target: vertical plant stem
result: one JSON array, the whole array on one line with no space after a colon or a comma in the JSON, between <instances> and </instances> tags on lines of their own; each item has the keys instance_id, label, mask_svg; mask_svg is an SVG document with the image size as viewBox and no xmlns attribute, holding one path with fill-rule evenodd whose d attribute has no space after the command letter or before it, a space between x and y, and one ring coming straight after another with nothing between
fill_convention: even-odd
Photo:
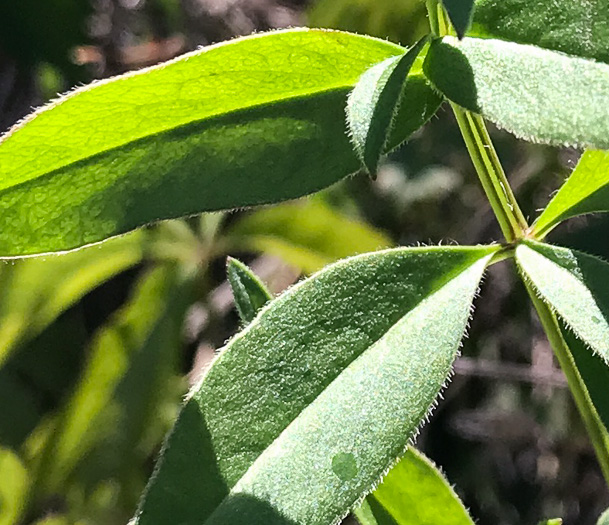
<instances>
[{"instance_id":1,"label":"vertical plant stem","mask_svg":"<svg viewBox=\"0 0 609 525\"><path fill-rule=\"evenodd\" d=\"M601 421L589 395L587 389L577 368L571 352L563 337L557 320L554 314L550 309L537 295L534 289L527 283L527 290L532 300L542 325L559 363L565 375L571 392L594 449L606 482L609 486L609 434Z\"/></svg>"}]
</instances>

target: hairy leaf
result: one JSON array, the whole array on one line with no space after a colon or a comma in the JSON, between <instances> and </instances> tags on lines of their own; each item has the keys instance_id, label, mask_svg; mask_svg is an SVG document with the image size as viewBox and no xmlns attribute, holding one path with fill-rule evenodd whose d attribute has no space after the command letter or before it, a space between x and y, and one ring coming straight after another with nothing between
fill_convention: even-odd
<instances>
[{"instance_id":1,"label":"hairy leaf","mask_svg":"<svg viewBox=\"0 0 609 525\"><path fill-rule=\"evenodd\" d=\"M475 20L478 30L495 37L527 44L531 44L575 55L609 62L609 0L476 0Z\"/></svg>"},{"instance_id":2,"label":"hairy leaf","mask_svg":"<svg viewBox=\"0 0 609 525\"><path fill-rule=\"evenodd\" d=\"M349 96L347 104L347 121L350 133L356 152L369 174L375 177L379 161L386 148L386 144L392 127L410 70L426 42L428 38L424 38L413 47L401 56L392 57L376 65L365 72L358 81L354 89ZM407 99L405 103L410 104Z\"/></svg>"},{"instance_id":3,"label":"hairy leaf","mask_svg":"<svg viewBox=\"0 0 609 525\"><path fill-rule=\"evenodd\" d=\"M202 212L282 201L320 190L358 169L359 163L347 136L344 115L345 99L361 74L374 64L405 51L401 47L373 38L323 30L295 29L247 37L209 47L158 66L77 89L19 124L0 141L0 211L5 227L0 230L0 255L14 256L69 249L105 239L153 221ZM440 103L420 72L414 72L403 95L411 102L397 119L392 145L399 144L428 119Z\"/></svg>"},{"instance_id":4,"label":"hairy leaf","mask_svg":"<svg viewBox=\"0 0 609 525\"><path fill-rule=\"evenodd\" d=\"M278 256L307 273L318 271L326 265L345 257L393 246L392 240L366 223L355 220L338 213L317 197L301 202L257 210L241 218L224 232L224 238L230 250L243 250L260 251Z\"/></svg>"},{"instance_id":5,"label":"hairy leaf","mask_svg":"<svg viewBox=\"0 0 609 525\"><path fill-rule=\"evenodd\" d=\"M191 393L165 446L164 452L135 521L140 525L174 523L271 525L336 523L376 482L399 455L430 409L450 372L483 270L496 248L448 248L399 249L358 256L338 263L294 287L264 308L252 323L223 349L195 391Z\"/></svg>"},{"instance_id":6,"label":"hairy leaf","mask_svg":"<svg viewBox=\"0 0 609 525\"><path fill-rule=\"evenodd\" d=\"M474 0L441 0L447 12L451 22L459 38L462 38L468 30L471 25L474 9Z\"/></svg>"},{"instance_id":7,"label":"hairy leaf","mask_svg":"<svg viewBox=\"0 0 609 525\"><path fill-rule=\"evenodd\" d=\"M431 523L445 525L470 525L474 523L455 492L436 466L420 452L410 447L407 452L389 472L383 481L355 512L359 522L363 525L417 525Z\"/></svg>"},{"instance_id":8,"label":"hairy leaf","mask_svg":"<svg viewBox=\"0 0 609 525\"><path fill-rule=\"evenodd\" d=\"M585 151L574 171L550 202L534 225L534 230L538 236L547 234L551 229L564 220L579 215L596 212L609 211L609 152L603 151Z\"/></svg>"},{"instance_id":9,"label":"hairy leaf","mask_svg":"<svg viewBox=\"0 0 609 525\"><path fill-rule=\"evenodd\" d=\"M236 308L243 323L246 324L252 321L259 311L266 303L272 299L272 295L258 277L244 264L233 258L229 257L227 261L227 275L233 294Z\"/></svg>"},{"instance_id":10,"label":"hairy leaf","mask_svg":"<svg viewBox=\"0 0 609 525\"><path fill-rule=\"evenodd\" d=\"M425 72L434 85L449 99L468 110L481 114L499 126L528 141L560 145L581 146L600 149L609 148L609 65L531 46L489 39L466 38L460 41L453 37L446 37L431 44L425 62Z\"/></svg>"},{"instance_id":11,"label":"hairy leaf","mask_svg":"<svg viewBox=\"0 0 609 525\"><path fill-rule=\"evenodd\" d=\"M609 280L609 265L595 257L572 250L531 241L527 241L516 248L516 260L525 277L530 280L543 299L555 310L558 315L578 337L607 363L609 363L609 289L606 284Z\"/></svg>"}]
</instances>

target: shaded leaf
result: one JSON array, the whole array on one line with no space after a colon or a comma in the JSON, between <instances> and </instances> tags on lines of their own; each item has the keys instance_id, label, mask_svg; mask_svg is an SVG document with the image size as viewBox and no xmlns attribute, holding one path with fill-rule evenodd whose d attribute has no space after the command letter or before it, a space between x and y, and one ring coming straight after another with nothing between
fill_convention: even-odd
<instances>
[{"instance_id":1,"label":"shaded leaf","mask_svg":"<svg viewBox=\"0 0 609 525\"><path fill-rule=\"evenodd\" d=\"M28 487L30 482L28 472L25 466L20 459L14 452L0 447L0 525L13 525L20 522L20 516L25 509L23 508L27 495Z\"/></svg>"},{"instance_id":2,"label":"shaded leaf","mask_svg":"<svg viewBox=\"0 0 609 525\"><path fill-rule=\"evenodd\" d=\"M294 287L265 307L246 329L229 342L188 399L165 446L163 455L134 522L140 525L182 523L272 525L333 523L347 512L362 495L369 491L399 454L427 414L450 373L483 270L496 248L450 248L393 249L351 258L331 266Z\"/></svg>"},{"instance_id":3,"label":"shaded leaf","mask_svg":"<svg viewBox=\"0 0 609 525\"><path fill-rule=\"evenodd\" d=\"M206 48L165 64L80 88L26 119L0 141L0 156L3 174L0 184L0 212L7 227L0 230L0 255L15 256L70 249L123 233L149 222L202 212L277 202L315 192L358 170L359 163L345 132L344 110L346 97L361 74L372 65L404 51L402 47L369 37L319 30L295 29L241 38ZM428 101L438 99L420 73L413 74L404 95L411 103L398 115L393 145L398 144L421 126L438 108Z\"/></svg>"},{"instance_id":4,"label":"shaded leaf","mask_svg":"<svg viewBox=\"0 0 609 525\"><path fill-rule=\"evenodd\" d=\"M545 235L560 222L575 216L595 212L609 211L609 152L603 151L585 151L575 169L565 183L556 194L534 224L534 230L537 236Z\"/></svg>"},{"instance_id":5,"label":"shaded leaf","mask_svg":"<svg viewBox=\"0 0 609 525\"><path fill-rule=\"evenodd\" d=\"M362 163L370 174L375 178L379 161L386 148L387 142L409 73L416 59L427 41L425 37L413 47L401 56L392 57L368 69L360 78L349 96L347 104L347 121L351 137L356 151ZM405 100L406 105L410 102Z\"/></svg>"},{"instance_id":6,"label":"shaded leaf","mask_svg":"<svg viewBox=\"0 0 609 525\"><path fill-rule=\"evenodd\" d=\"M527 44L531 44L575 55L609 62L609 0L588 0L584 1L562 0L476 0L475 20L478 30L495 37Z\"/></svg>"},{"instance_id":7,"label":"shaded leaf","mask_svg":"<svg viewBox=\"0 0 609 525\"><path fill-rule=\"evenodd\" d=\"M236 259L229 257L227 260L227 276L231 287L237 310L241 319L244 324L251 322L263 306L272 299L272 295L259 278L255 275L251 269Z\"/></svg>"},{"instance_id":8,"label":"shaded leaf","mask_svg":"<svg viewBox=\"0 0 609 525\"><path fill-rule=\"evenodd\" d=\"M425 72L434 85L449 99L468 110L479 113L502 128L525 140L558 145L582 146L600 149L609 148L609 65L525 45L489 39L465 38L460 41L453 37L446 37L431 44L425 62Z\"/></svg>"},{"instance_id":9,"label":"shaded leaf","mask_svg":"<svg viewBox=\"0 0 609 525\"><path fill-rule=\"evenodd\" d=\"M390 471L373 493L368 496L361 508L354 511L361 525L419 525L425 523L431 523L445 525L470 525L474 523L453 489L435 465L419 451L409 448L405 454Z\"/></svg>"},{"instance_id":10,"label":"shaded leaf","mask_svg":"<svg viewBox=\"0 0 609 525\"><path fill-rule=\"evenodd\" d=\"M224 238L230 251L242 250L260 251L281 257L284 261L301 269L306 273L312 273L335 261L345 257L389 247L394 244L391 239L364 222L355 220L338 213L320 199L314 198L295 203L257 210L244 216L224 232Z\"/></svg>"},{"instance_id":11,"label":"shaded leaf","mask_svg":"<svg viewBox=\"0 0 609 525\"><path fill-rule=\"evenodd\" d=\"M474 9L474 0L441 0L447 12L451 22L459 38L462 38L471 26Z\"/></svg>"},{"instance_id":12,"label":"shaded leaf","mask_svg":"<svg viewBox=\"0 0 609 525\"><path fill-rule=\"evenodd\" d=\"M609 280L609 264L595 257L572 250L531 241L527 241L516 248L516 260L525 277L529 279L543 299L555 310L558 315L577 336L581 340L607 363L609 363L609 289L606 284Z\"/></svg>"}]
</instances>

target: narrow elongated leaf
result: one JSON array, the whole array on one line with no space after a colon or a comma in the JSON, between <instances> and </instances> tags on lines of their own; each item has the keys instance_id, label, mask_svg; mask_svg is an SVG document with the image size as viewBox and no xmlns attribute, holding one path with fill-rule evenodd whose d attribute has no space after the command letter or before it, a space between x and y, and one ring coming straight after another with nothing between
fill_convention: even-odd
<instances>
[{"instance_id":1,"label":"narrow elongated leaf","mask_svg":"<svg viewBox=\"0 0 609 525\"><path fill-rule=\"evenodd\" d=\"M0 255L15 256L74 248L125 232L152 221L201 212L283 201L319 190L357 170L359 163L347 136L344 112L347 95L361 74L372 65L404 51L402 47L369 37L319 30L295 29L247 37L212 46L159 66L78 89L17 125L0 143L0 211L4 226L0 231ZM403 94L411 102L397 118L393 145L400 143L436 111L439 100L418 71Z\"/></svg>"},{"instance_id":2,"label":"narrow elongated leaf","mask_svg":"<svg viewBox=\"0 0 609 525\"><path fill-rule=\"evenodd\" d=\"M609 211L609 152L603 151L585 151L572 174L552 199L534 225L534 230L538 236L547 234L552 228L565 219L579 215L596 212Z\"/></svg>"},{"instance_id":3,"label":"narrow elongated leaf","mask_svg":"<svg viewBox=\"0 0 609 525\"><path fill-rule=\"evenodd\" d=\"M531 46L489 39L466 38L460 41L453 37L446 37L432 44L425 60L425 71L428 77L445 96L460 106L482 115L499 126L528 141L560 145L571 145L602 149L609 148L609 65Z\"/></svg>"},{"instance_id":4,"label":"narrow elongated leaf","mask_svg":"<svg viewBox=\"0 0 609 525\"><path fill-rule=\"evenodd\" d=\"M474 0L441 0L447 12L451 22L459 38L463 38L463 37L471 25L474 8Z\"/></svg>"},{"instance_id":5,"label":"narrow elongated leaf","mask_svg":"<svg viewBox=\"0 0 609 525\"><path fill-rule=\"evenodd\" d=\"M140 525L174 523L191 524L308 525L336 523L374 484L404 450L405 445L425 417L450 373L482 273L495 248L451 248L395 249L356 257L334 265L296 286L264 308L254 321L227 345L187 401L166 444L162 458L135 520Z\"/></svg>"},{"instance_id":6,"label":"narrow elongated leaf","mask_svg":"<svg viewBox=\"0 0 609 525\"><path fill-rule=\"evenodd\" d=\"M392 240L363 221L358 221L338 213L320 199L314 198L301 202L257 210L241 218L224 232L224 237L230 251L244 250L259 251L278 256L307 273L312 273L337 260L350 256L390 247L394 244Z\"/></svg>"},{"instance_id":7,"label":"narrow elongated leaf","mask_svg":"<svg viewBox=\"0 0 609 525\"><path fill-rule=\"evenodd\" d=\"M362 163L370 174L375 177L380 158L386 149L386 145L410 70L428 38L424 38L403 55L389 58L366 71L360 78L354 89L349 96L347 106L347 121L355 149Z\"/></svg>"},{"instance_id":8,"label":"narrow elongated leaf","mask_svg":"<svg viewBox=\"0 0 609 525\"><path fill-rule=\"evenodd\" d=\"M366 499L360 509L356 510L355 514L362 525L417 525L430 523L445 525L473 525L473 521L453 489L435 465L419 451L409 448L405 454L386 476L381 484Z\"/></svg>"},{"instance_id":9,"label":"narrow elongated leaf","mask_svg":"<svg viewBox=\"0 0 609 525\"><path fill-rule=\"evenodd\" d=\"M258 277L244 264L233 258L229 257L227 261L227 272L228 280L231 286L237 310L241 319L244 324L251 322L263 306L272 299L272 295Z\"/></svg>"},{"instance_id":10,"label":"narrow elongated leaf","mask_svg":"<svg viewBox=\"0 0 609 525\"><path fill-rule=\"evenodd\" d=\"M605 362L609 364L609 286L609 265L595 257L572 250L531 241L527 241L516 248L516 260L525 277L530 280L542 297L583 342L601 357Z\"/></svg>"},{"instance_id":11,"label":"narrow elongated leaf","mask_svg":"<svg viewBox=\"0 0 609 525\"><path fill-rule=\"evenodd\" d=\"M552 49L575 55L609 62L609 0L588 0L584 1L564 0L476 0L475 20L478 30L495 37Z\"/></svg>"}]
</instances>

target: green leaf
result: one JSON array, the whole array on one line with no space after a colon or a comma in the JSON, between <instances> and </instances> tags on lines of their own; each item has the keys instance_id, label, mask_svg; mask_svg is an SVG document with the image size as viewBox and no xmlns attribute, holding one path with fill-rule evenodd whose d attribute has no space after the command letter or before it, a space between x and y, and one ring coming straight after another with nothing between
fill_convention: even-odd
<instances>
[{"instance_id":1,"label":"green leaf","mask_svg":"<svg viewBox=\"0 0 609 525\"><path fill-rule=\"evenodd\" d=\"M597 523L597 525L609 525L609 508L608 510L604 512Z\"/></svg>"},{"instance_id":2,"label":"green leaf","mask_svg":"<svg viewBox=\"0 0 609 525\"><path fill-rule=\"evenodd\" d=\"M11 451L0 446L0 525L12 525L21 522L20 517L24 510L23 506L27 497L28 486L30 482L28 471L18 456Z\"/></svg>"},{"instance_id":3,"label":"green leaf","mask_svg":"<svg viewBox=\"0 0 609 525\"><path fill-rule=\"evenodd\" d=\"M471 26L474 9L474 0L441 0L447 12L451 22L459 38L462 38Z\"/></svg>"},{"instance_id":4,"label":"green leaf","mask_svg":"<svg viewBox=\"0 0 609 525\"><path fill-rule=\"evenodd\" d=\"M525 277L530 280L537 291L574 333L581 340L607 363L609 363L609 289L606 284L609 280L609 264L595 257L572 250L531 241L519 245L516 250L516 260Z\"/></svg>"},{"instance_id":5,"label":"green leaf","mask_svg":"<svg viewBox=\"0 0 609 525\"><path fill-rule=\"evenodd\" d=\"M470 525L474 523L455 492L442 474L430 460L413 448L409 448L407 452L389 472L383 481L365 501L361 508L354 511L361 525L417 525L429 523L445 525Z\"/></svg>"},{"instance_id":6,"label":"green leaf","mask_svg":"<svg viewBox=\"0 0 609 525\"><path fill-rule=\"evenodd\" d=\"M603 151L585 151L574 171L550 202L533 226L537 236L544 236L559 223L574 216L596 212L609 211L609 152Z\"/></svg>"},{"instance_id":7,"label":"green leaf","mask_svg":"<svg viewBox=\"0 0 609 525\"><path fill-rule=\"evenodd\" d=\"M474 20L478 30L493 37L534 45L588 58L609 62L609 0L588 0L584 1L564 0L477 0Z\"/></svg>"},{"instance_id":8,"label":"green leaf","mask_svg":"<svg viewBox=\"0 0 609 525\"><path fill-rule=\"evenodd\" d=\"M346 134L344 111L347 96L362 73L372 65L404 51L402 47L372 38L322 30L294 29L242 38L203 49L162 65L80 88L26 119L0 141L1 180L0 185L0 212L7 227L0 230L0 255L15 256L70 249L117 235L151 222L201 212L278 202L315 192L356 171L360 165ZM440 102L419 71L414 73L403 96L411 102L398 117L392 145L400 143L432 116Z\"/></svg>"},{"instance_id":9,"label":"green leaf","mask_svg":"<svg viewBox=\"0 0 609 525\"><path fill-rule=\"evenodd\" d=\"M247 324L252 321L262 307L272 299L272 295L258 277L244 264L230 256L227 260L227 275L233 294L236 308L243 323Z\"/></svg>"},{"instance_id":10,"label":"green leaf","mask_svg":"<svg viewBox=\"0 0 609 525\"><path fill-rule=\"evenodd\" d=\"M603 359L589 350L584 343L580 340L561 322L561 329L563 337L569 348L574 359L578 370L585 384L591 400L601 420L607 429L609 429L609 367Z\"/></svg>"},{"instance_id":11,"label":"green leaf","mask_svg":"<svg viewBox=\"0 0 609 525\"><path fill-rule=\"evenodd\" d=\"M320 199L314 198L291 204L257 210L244 216L226 230L223 236L230 251L244 250L259 251L278 256L290 264L302 269L306 273L312 273L335 261L345 257L389 247L394 244L391 239L364 222L355 220L338 213Z\"/></svg>"},{"instance_id":12,"label":"green leaf","mask_svg":"<svg viewBox=\"0 0 609 525\"><path fill-rule=\"evenodd\" d=\"M224 348L197 388L191 393L166 444L164 452L135 520L139 525L174 523L250 525L324 524L337 522L379 479L400 454L432 406L449 375L483 270L497 247L447 248L395 249L356 257L339 262L297 285L265 307L252 323Z\"/></svg>"},{"instance_id":13,"label":"green leaf","mask_svg":"<svg viewBox=\"0 0 609 525\"><path fill-rule=\"evenodd\" d=\"M557 519L553 519L545 520L539 523L539 525L562 525L563 522L561 518L555 518Z\"/></svg>"},{"instance_id":14,"label":"green leaf","mask_svg":"<svg viewBox=\"0 0 609 525\"><path fill-rule=\"evenodd\" d=\"M426 36L403 55L390 58L372 67L361 76L354 89L349 96L347 104L347 121L355 150L369 174L375 177L380 159L385 150L390 131L392 127L410 70L427 41ZM411 102L405 99L406 105Z\"/></svg>"},{"instance_id":15,"label":"green leaf","mask_svg":"<svg viewBox=\"0 0 609 525\"><path fill-rule=\"evenodd\" d=\"M453 37L446 37L432 44L425 60L425 72L434 85L448 98L460 106L482 115L502 128L525 140L550 144L580 146L601 149L609 148L609 65L531 46L489 39L466 38L460 41Z\"/></svg>"}]
</instances>

